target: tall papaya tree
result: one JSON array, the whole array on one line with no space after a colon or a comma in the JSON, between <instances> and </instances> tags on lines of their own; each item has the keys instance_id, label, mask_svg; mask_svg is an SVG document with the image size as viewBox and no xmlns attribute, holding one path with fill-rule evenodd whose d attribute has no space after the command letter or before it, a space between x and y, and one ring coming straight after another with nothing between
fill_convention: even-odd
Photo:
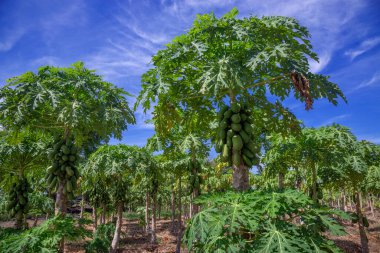
<instances>
[{"instance_id":1,"label":"tall papaya tree","mask_svg":"<svg viewBox=\"0 0 380 253\"><path fill-rule=\"evenodd\" d=\"M39 171L43 171L48 165L46 158L48 151L49 138L41 134L32 133L28 131L24 131L14 136L14 133L1 134L0 139L0 174L3 176L0 179L0 185L2 185L9 189L8 200L8 206L7 208L11 216L16 218L15 228L19 229L27 227L26 218L30 207L30 194L32 190L30 180L30 174L35 174Z\"/></svg>"},{"instance_id":2,"label":"tall papaya tree","mask_svg":"<svg viewBox=\"0 0 380 253\"><path fill-rule=\"evenodd\" d=\"M77 153L82 144L94 137L100 140L107 140L111 137L121 138L122 131L127 129L127 125L136 123L133 113L129 107L126 98L130 94L106 81L92 70L87 69L82 62L77 62L66 68L48 66L40 67L36 73L30 72L8 79L6 84L0 90L0 124L5 128L14 131L19 131L24 128L36 131L48 132L57 138L52 171L48 172L53 180L58 182L51 185L57 191L55 211L56 214L65 214L66 193L71 187L66 186L76 184L77 175L71 176L73 169L75 172Z\"/></svg>"},{"instance_id":3,"label":"tall papaya tree","mask_svg":"<svg viewBox=\"0 0 380 253\"><path fill-rule=\"evenodd\" d=\"M142 76L142 90L138 98L138 104L149 110L155 101L153 116L156 130L162 129L166 131L183 120L182 115L188 112L198 115L198 125L210 131L217 143L216 148L218 152L223 152L226 159L233 167L233 187L242 192L249 188L249 167L257 162L254 153L260 150L257 144L257 136L253 135L255 126L262 125L272 126L280 119L285 119L286 130L297 127L298 123L289 111L280 102L294 93L295 98L306 103L306 109L310 110L315 99L326 98L336 106L339 97L346 99L337 85L329 81L328 77L310 72L309 59L318 60L317 55L313 52L308 30L294 19L286 17L266 17L260 18L253 16L241 19L237 18L238 12L235 8L220 18L212 14L198 15L188 32L175 38L152 58L153 67ZM217 121L219 136L211 126L217 120L215 111L221 112Z\"/></svg>"},{"instance_id":4,"label":"tall papaya tree","mask_svg":"<svg viewBox=\"0 0 380 253\"><path fill-rule=\"evenodd\" d=\"M135 179L138 169L142 166L149 166L147 161L151 161L149 155L136 146L128 146L120 144L114 146L108 145L104 145L91 155L84 169L85 173L94 180L102 180L107 187L107 189L110 193L111 199L115 207L117 220L116 223L116 227L113 239L110 248L110 252L116 252L120 238L122 223L122 214L128 200L128 193L130 192L132 183Z\"/></svg>"}]
</instances>

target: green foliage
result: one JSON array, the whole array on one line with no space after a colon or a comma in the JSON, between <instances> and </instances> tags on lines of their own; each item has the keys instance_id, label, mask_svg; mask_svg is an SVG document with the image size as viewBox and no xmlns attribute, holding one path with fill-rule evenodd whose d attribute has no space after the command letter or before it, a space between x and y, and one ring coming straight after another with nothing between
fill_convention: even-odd
<instances>
[{"instance_id":1,"label":"green foliage","mask_svg":"<svg viewBox=\"0 0 380 253\"><path fill-rule=\"evenodd\" d=\"M108 253L112 240L113 234L115 230L115 226L112 222L107 224L102 224L98 226L96 230L92 240L88 242L87 243L85 247L86 253Z\"/></svg>"},{"instance_id":2,"label":"green foliage","mask_svg":"<svg viewBox=\"0 0 380 253\"><path fill-rule=\"evenodd\" d=\"M40 67L37 73L27 72L19 76L8 79L7 84L0 89L0 122L7 129L18 129L26 127L35 130L40 130L46 132L63 134L64 130L69 129L79 143L95 135L106 140L112 137L121 138L122 131L127 129L127 124L136 123L133 113L129 107L126 98L129 94L123 90L105 81L92 70L87 69L82 62L77 62L66 68L47 66Z\"/></svg>"},{"instance_id":3,"label":"green foliage","mask_svg":"<svg viewBox=\"0 0 380 253\"><path fill-rule=\"evenodd\" d=\"M338 248L323 235L321 231L329 231L335 235L341 235L345 233L342 227L333 219L332 215L347 219L347 215L342 212L314 205L312 200L302 193L294 190L286 190L282 192L268 191L256 191L243 193L231 192L221 194L202 196L194 202L203 206L202 210L191 219L185 233L184 240L189 250L196 252L329 252L339 252Z\"/></svg>"},{"instance_id":4,"label":"green foliage","mask_svg":"<svg viewBox=\"0 0 380 253\"><path fill-rule=\"evenodd\" d=\"M62 238L69 241L73 241L86 238L85 237L91 236L91 233L85 230L82 226L78 226L78 222L73 219L74 218L57 216L44 222L44 223L39 226L18 234L10 234L0 241L0 252L5 253L12 253L16 252L31 253L39 252L50 253L57 253L58 245ZM83 223L84 221L80 219L79 223Z\"/></svg>"}]
</instances>

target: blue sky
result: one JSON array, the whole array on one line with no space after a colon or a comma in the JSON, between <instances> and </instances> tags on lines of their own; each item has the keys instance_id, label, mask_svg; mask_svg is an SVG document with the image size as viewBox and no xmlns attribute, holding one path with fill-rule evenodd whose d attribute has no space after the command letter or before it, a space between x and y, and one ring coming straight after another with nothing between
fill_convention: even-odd
<instances>
[{"instance_id":1,"label":"blue sky","mask_svg":"<svg viewBox=\"0 0 380 253\"><path fill-rule=\"evenodd\" d=\"M217 15L221 15L236 6L240 12L239 17L251 15L281 15L294 17L310 29L314 48L320 58L320 63L311 62L312 70L327 75L342 88L348 99L348 104L341 103L336 107L323 100L315 102L313 110L306 112L303 104L292 99L285 100L286 105L308 126L318 127L336 122L350 127L359 139L366 139L380 144L380 2L375 0L320 0L268 1L252 0L239 1L173 0L150 1L78 0L0 0L0 85L4 84L6 79L30 70L34 71L41 65L48 65L66 66L78 60L84 61L89 68L96 69L105 79L125 89L133 94L138 94L140 87L140 75L148 69L151 56L174 37L186 31L191 25L196 13L208 13L212 11ZM144 145L147 137L154 133L153 125L143 123L150 115L144 115L139 108L136 113L137 125L129 127L121 143Z\"/></svg>"}]
</instances>

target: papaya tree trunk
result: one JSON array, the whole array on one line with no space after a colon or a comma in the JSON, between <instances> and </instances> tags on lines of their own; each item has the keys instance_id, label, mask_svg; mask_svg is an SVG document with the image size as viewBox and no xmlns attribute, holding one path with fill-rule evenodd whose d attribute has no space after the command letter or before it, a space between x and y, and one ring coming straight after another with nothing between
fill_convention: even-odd
<instances>
[{"instance_id":1,"label":"papaya tree trunk","mask_svg":"<svg viewBox=\"0 0 380 253\"><path fill-rule=\"evenodd\" d=\"M240 164L240 166L233 165L233 188L238 191L245 191L249 190L249 171L247 167L243 164Z\"/></svg>"},{"instance_id":2,"label":"papaya tree trunk","mask_svg":"<svg viewBox=\"0 0 380 253\"><path fill-rule=\"evenodd\" d=\"M105 224L106 222L106 210L107 212L106 204L104 203L102 203L102 211L101 220L101 224Z\"/></svg>"},{"instance_id":3,"label":"papaya tree trunk","mask_svg":"<svg viewBox=\"0 0 380 253\"><path fill-rule=\"evenodd\" d=\"M317 188L317 169L315 164L313 163L311 167L312 167L312 200L313 198L314 202L317 202L318 201Z\"/></svg>"},{"instance_id":4,"label":"papaya tree trunk","mask_svg":"<svg viewBox=\"0 0 380 253\"><path fill-rule=\"evenodd\" d=\"M93 213L94 227L94 233L96 231L97 227L97 222L98 218L97 217L97 211L95 205L93 207Z\"/></svg>"},{"instance_id":5,"label":"papaya tree trunk","mask_svg":"<svg viewBox=\"0 0 380 253\"><path fill-rule=\"evenodd\" d=\"M342 201L341 210L346 212L347 210L347 203L345 190L343 187L342 196Z\"/></svg>"},{"instance_id":6,"label":"papaya tree trunk","mask_svg":"<svg viewBox=\"0 0 380 253\"><path fill-rule=\"evenodd\" d=\"M118 245L120 237L122 225L123 204L123 202L119 201L117 204L117 218L115 231L113 239L111 244L110 253L115 253L117 250Z\"/></svg>"},{"instance_id":7,"label":"papaya tree trunk","mask_svg":"<svg viewBox=\"0 0 380 253\"><path fill-rule=\"evenodd\" d=\"M358 218L359 231L361 243L361 252L364 253L369 253L368 239L366 233L364 223L364 217L362 212L361 199L361 192L357 191L356 194L355 201L356 199L356 211Z\"/></svg>"},{"instance_id":8,"label":"papaya tree trunk","mask_svg":"<svg viewBox=\"0 0 380 253\"><path fill-rule=\"evenodd\" d=\"M152 244L156 244L157 240L156 235L156 213L157 197L157 193L153 193L152 196L152 212L151 216L152 218L151 235L151 242Z\"/></svg>"},{"instance_id":9,"label":"papaya tree trunk","mask_svg":"<svg viewBox=\"0 0 380 253\"><path fill-rule=\"evenodd\" d=\"M56 195L55 208L55 213L56 217L58 215L64 216L66 212L66 197L64 193L64 188L66 183L65 180L59 180L58 187Z\"/></svg>"},{"instance_id":10,"label":"papaya tree trunk","mask_svg":"<svg viewBox=\"0 0 380 253\"><path fill-rule=\"evenodd\" d=\"M172 231L176 230L175 229L175 197L174 184L172 181L171 197L171 217L172 227Z\"/></svg>"},{"instance_id":11,"label":"papaya tree trunk","mask_svg":"<svg viewBox=\"0 0 380 253\"><path fill-rule=\"evenodd\" d=\"M37 226L39 218L37 214L34 219L34 222L32 226L35 227Z\"/></svg>"},{"instance_id":12,"label":"papaya tree trunk","mask_svg":"<svg viewBox=\"0 0 380 253\"><path fill-rule=\"evenodd\" d=\"M279 190L283 190L284 188L284 174L283 172L279 172L278 179L278 186Z\"/></svg>"},{"instance_id":13,"label":"papaya tree trunk","mask_svg":"<svg viewBox=\"0 0 380 253\"><path fill-rule=\"evenodd\" d=\"M84 209L85 205L84 196L82 196L82 198L80 206L81 207L80 212L80 219L82 219L84 214Z\"/></svg>"},{"instance_id":14,"label":"papaya tree trunk","mask_svg":"<svg viewBox=\"0 0 380 253\"><path fill-rule=\"evenodd\" d=\"M368 197L368 202L372 217L375 217L374 209L373 204L373 198L372 194L369 194Z\"/></svg>"},{"instance_id":15,"label":"papaya tree trunk","mask_svg":"<svg viewBox=\"0 0 380 253\"><path fill-rule=\"evenodd\" d=\"M149 197L149 193L147 190L146 194L145 203L145 229L146 233L149 233L150 226L149 225L149 201L150 195Z\"/></svg>"},{"instance_id":16,"label":"papaya tree trunk","mask_svg":"<svg viewBox=\"0 0 380 253\"><path fill-rule=\"evenodd\" d=\"M181 177L183 176L180 176L179 179L178 199L178 230L176 248L176 253L180 253L181 251L182 230L182 206L181 199L182 195L181 190Z\"/></svg>"}]
</instances>

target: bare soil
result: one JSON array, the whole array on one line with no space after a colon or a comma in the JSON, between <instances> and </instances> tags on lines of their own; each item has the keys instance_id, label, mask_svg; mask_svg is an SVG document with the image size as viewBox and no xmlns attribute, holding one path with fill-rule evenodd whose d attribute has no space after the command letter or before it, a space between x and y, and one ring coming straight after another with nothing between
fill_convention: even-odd
<instances>
[{"instance_id":1,"label":"bare soil","mask_svg":"<svg viewBox=\"0 0 380 253\"><path fill-rule=\"evenodd\" d=\"M171 229L171 220L159 220L157 223L157 244L151 244L149 240L151 236L143 232L143 228L139 225L137 221L124 220L122 231L122 235L118 252L129 253L170 253L175 252L176 246L176 239L177 233ZM360 238L357 224L353 224L350 222L345 222L343 224L348 234L344 236L327 236L331 239L346 253L360 253ZM366 214L370 224L368 231L369 244L371 253L380 253L380 213L376 213L374 217L369 213ZM72 253L84 253L84 241L80 242L73 242L67 243L65 252ZM0 227L10 227L14 225L14 221L10 221L6 222L0 222ZM181 252L187 253L186 249L183 248ZM29 220L29 224L33 225L33 220ZM42 223L41 219L38 223ZM88 229L92 229L91 225Z\"/></svg>"}]
</instances>

